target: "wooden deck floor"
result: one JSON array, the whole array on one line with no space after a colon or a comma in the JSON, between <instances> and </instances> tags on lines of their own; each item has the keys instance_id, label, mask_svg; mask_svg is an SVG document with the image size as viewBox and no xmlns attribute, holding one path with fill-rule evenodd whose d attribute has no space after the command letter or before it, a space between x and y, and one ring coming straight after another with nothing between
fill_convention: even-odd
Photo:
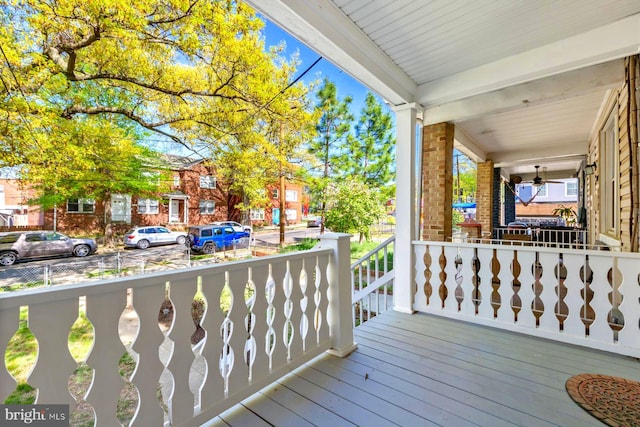
<instances>
[{"instance_id":1,"label":"wooden deck floor","mask_svg":"<svg viewBox=\"0 0 640 427\"><path fill-rule=\"evenodd\" d=\"M600 426L604 425L575 404L565 391L565 382L572 374L595 373L640 380L640 363L633 359L422 314L411 315L388 312L355 329L358 350L342 360L327 353L224 413L207 425L224 426L392 426Z\"/></svg>"}]
</instances>

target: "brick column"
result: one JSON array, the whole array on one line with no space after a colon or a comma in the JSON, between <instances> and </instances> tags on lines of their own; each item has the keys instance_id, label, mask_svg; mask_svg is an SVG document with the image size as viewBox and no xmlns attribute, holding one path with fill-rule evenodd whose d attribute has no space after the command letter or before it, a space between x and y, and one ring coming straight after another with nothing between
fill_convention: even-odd
<instances>
[{"instance_id":1,"label":"brick column","mask_svg":"<svg viewBox=\"0 0 640 427\"><path fill-rule=\"evenodd\" d=\"M449 123L441 123L423 127L422 170L422 210L423 216L422 229L422 240L445 241L452 237L452 198L454 125Z\"/></svg>"},{"instance_id":2,"label":"brick column","mask_svg":"<svg viewBox=\"0 0 640 427\"><path fill-rule=\"evenodd\" d=\"M493 233L493 228L494 214L493 210L494 188L494 169L492 160L488 160L477 164L477 183L476 206L476 221L482 224L482 233ZM499 215L499 212L495 212L495 215Z\"/></svg>"}]
</instances>

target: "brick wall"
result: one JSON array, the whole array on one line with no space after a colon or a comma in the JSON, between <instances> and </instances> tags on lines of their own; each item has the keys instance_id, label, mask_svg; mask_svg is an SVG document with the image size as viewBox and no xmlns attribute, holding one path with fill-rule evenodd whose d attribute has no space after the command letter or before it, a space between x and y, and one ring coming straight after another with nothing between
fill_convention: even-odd
<instances>
[{"instance_id":1,"label":"brick wall","mask_svg":"<svg viewBox=\"0 0 640 427\"><path fill-rule=\"evenodd\" d=\"M492 159L485 162L477 164L477 181L476 212L476 221L481 224L483 234L491 233L494 219L493 201L494 197L494 167ZM499 216L499 210L494 214Z\"/></svg>"},{"instance_id":2,"label":"brick wall","mask_svg":"<svg viewBox=\"0 0 640 427\"><path fill-rule=\"evenodd\" d=\"M445 241L452 236L452 209L453 149L454 124L441 123L423 127L422 170L422 240Z\"/></svg>"}]
</instances>

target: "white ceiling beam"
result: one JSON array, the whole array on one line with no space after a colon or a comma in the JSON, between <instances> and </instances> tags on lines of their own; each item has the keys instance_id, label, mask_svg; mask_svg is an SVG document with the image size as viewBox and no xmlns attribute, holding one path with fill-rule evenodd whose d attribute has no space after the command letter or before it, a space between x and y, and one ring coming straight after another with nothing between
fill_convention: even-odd
<instances>
[{"instance_id":1,"label":"white ceiling beam","mask_svg":"<svg viewBox=\"0 0 640 427\"><path fill-rule=\"evenodd\" d=\"M487 157L493 160L495 167L510 167L526 165L531 166L538 164L550 164L555 162L578 161L584 160L587 153L587 142L578 142L569 144L558 144L552 148L545 147L544 152L534 146L529 150L487 153Z\"/></svg>"},{"instance_id":2,"label":"white ceiling beam","mask_svg":"<svg viewBox=\"0 0 640 427\"><path fill-rule=\"evenodd\" d=\"M477 163L486 161L486 154L476 142L473 138L472 138L460 128L456 126L454 129L454 147L457 149L473 161Z\"/></svg>"},{"instance_id":3,"label":"white ceiling beam","mask_svg":"<svg viewBox=\"0 0 640 427\"><path fill-rule=\"evenodd\" d=\"M533 106L556 101L616 87L624 80L624 64L622 58L601 64L533 81L460 100L431 107L424 110L424 125L446 122L456 122Z\"/></svg>"},{"instance_id":4,"label":"white ceiling beam","mask_svg":"<svg viewBox=\"0 0 640 427\"><path fill-rule=\"evenodd\" d=\"M458 100L562 73L632 55L640 52L640 14L636 14L615 22L554 43L518 54L481 66L420 85L417 89L415 101L426 107L433 106Z\"/></svg>"},{"instance_id":5,"label":"white ceiling beam","mask_svg":"<svg viewBox=\"0 0 640 427\"><path fill-rule=\"evenodd\" d=\"M394 106L413 102L416 84L394 63L357 27L331 1L311 0L300 1L292 0L245 0L251 6L304 43L323 57L339 67L366 86L370 88Z\"/></svg>"}]
</instances>

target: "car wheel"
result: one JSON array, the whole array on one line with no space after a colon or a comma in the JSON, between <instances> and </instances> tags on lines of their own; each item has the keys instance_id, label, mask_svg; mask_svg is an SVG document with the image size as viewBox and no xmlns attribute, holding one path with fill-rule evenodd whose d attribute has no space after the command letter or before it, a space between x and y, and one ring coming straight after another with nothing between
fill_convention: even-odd
<instances>
[{"instance_id":1,"label":"car wheel","mask_svg":"<svg viewBox=\"0 0 640 427\"><path fill-rule=\"evenodd\" d=\"M79 257L84 257L90 254L91 251L89 246L87 245L79 245L75 247L73 251L73 255Z\"/></svg>"},{"instance_id":2,"label":"car wheel","mask_svg":"<svg viewBox=\"0 0 640 427\"><path fill-rule=\"evenodd\" d=\"M137 243L137 247L140 249L145 249L149 248L150 244L150 243L148 240L144 239L142 240L141 240Z\"/></svg>"},{"instance_id":3,"label":"car wheel","mask_svg":"<svg viewBox=\"0 0 640 427\"><path fill-rule=\"evenodd\" d=\"M215 247L213 244L209 243L208 243L203 246L202 252L206 254L214 254L215 252Z\"/></svg>"},{"instance_id":4,"label":"car wheel","mask_svg":"<svg viewBox=\"0 0 640 427\"><path fill-rule=\"evenodd\" d=\"M4 252L0 253L0 265L7 266L13 265L17 259L17 255L13 252Z\"/></svg>"},{"instance_id":5,"label":"car wheel","mask_svg":"<svg viewBox=\"0 0 640 427\"><path fill-rule=\"evenodd\" d=\"M180 245L184 245L186 241L186 237L184 236L179 236L176 241L176 243Z\"/></svg>"}]
</instances>

